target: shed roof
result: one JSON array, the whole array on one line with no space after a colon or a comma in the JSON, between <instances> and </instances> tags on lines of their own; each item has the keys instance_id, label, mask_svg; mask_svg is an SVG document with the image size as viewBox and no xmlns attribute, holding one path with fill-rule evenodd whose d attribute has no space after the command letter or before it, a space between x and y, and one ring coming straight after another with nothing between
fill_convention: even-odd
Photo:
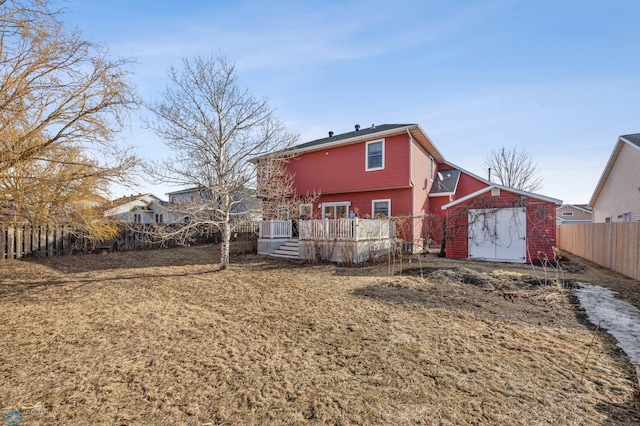
<instances>
[{"instance_id":1,"label":"shed roof","mask_svg":"<svg viewBox=\"0 0 640 426\"><path fill-rule=\"evenodd\" d=\"M495 188L521 195L542 200L544 201L551 202L557 205L562 204L562 200L556 199L538 194L533 193L513 188L495 184L491 184L493 185L488 186L468 195L457 200L451 202L441 207L442 210L445 210L449 208L462 203L490 191Z\"/></svg>"}]
</instances>

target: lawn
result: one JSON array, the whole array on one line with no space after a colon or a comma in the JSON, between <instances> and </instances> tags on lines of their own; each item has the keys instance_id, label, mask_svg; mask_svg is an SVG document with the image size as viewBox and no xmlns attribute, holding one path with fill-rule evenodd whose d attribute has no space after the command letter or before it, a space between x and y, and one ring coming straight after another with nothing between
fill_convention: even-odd
<instances>
[{"instance_id":1,"label":"lawn","mask_svg":"<svg viewBox=\"0 0 640 426\"><path fill-rule=\"evenodd\" d=\"M588 265L581 271L566 273L560 286L554 279L558 272L517 265L448 261L430 256L368 268L354 269L307 265L247 255L234 258L230 270L218 271L215 245L156 251L115 253L26 261L0 261L0 415L18 409L23 424L201 425L242 424L564 424L636 424L640 422L639 394L634 370L610 336L588 324L570 291L572 281L625 280ZM627 279L626 296L632 300L639 293Z\"/></svg>"}]
</instances>

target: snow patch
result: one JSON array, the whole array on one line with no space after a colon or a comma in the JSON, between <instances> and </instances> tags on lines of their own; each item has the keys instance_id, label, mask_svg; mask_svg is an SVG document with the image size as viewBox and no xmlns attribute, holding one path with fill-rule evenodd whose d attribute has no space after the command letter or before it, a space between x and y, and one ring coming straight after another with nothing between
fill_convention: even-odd
<instances>
[{"instance_id":1,"label":"snow patch","mask_svg":"<svg viewBox=\"0 0 640 426\"><path fill-rule=\"evenodd\" d=\"M584 283L577 283L578 287L575 291L580 302L586 312L590 322L596 325L602 320L601 327L606 330L617 339L618 345L629 357L632 363L640 366L640 311L634 306L615 297L617 293L608 288Z\"/></svg>"}]
</instances>

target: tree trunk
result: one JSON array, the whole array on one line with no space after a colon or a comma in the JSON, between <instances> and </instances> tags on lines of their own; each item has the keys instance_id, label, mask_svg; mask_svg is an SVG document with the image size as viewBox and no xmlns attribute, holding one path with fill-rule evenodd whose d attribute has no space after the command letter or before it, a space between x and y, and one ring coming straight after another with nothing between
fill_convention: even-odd
<instances>
[{"instance_id":1,"label":"tree trunk","mask_svg":"<svg viewBox=\"0 0 640 426\"><path fill-rule=\"evenodd\" d=\"M228 268L229 264L230 242L231 233L230 224L227 220L222 223L222 230L221 251L220 270L224 270Z\"/></svg>"}]
</instances>

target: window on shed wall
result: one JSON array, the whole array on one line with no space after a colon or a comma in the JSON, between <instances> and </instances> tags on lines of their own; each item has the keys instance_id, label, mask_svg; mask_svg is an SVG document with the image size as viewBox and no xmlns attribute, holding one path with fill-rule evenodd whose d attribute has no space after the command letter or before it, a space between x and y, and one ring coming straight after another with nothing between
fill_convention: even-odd
<instances>
[{"instance_id":1,"label":"window on shed wall","mask_svg":"<svg viewBox=\"0 0 640 426\"><path fill-rule=\"evenodd\" d=\"M389 217L391 214L391 210L390 206L391 200L387 199L388 200L372 200L372 217L374 218Z\"/></svg>"},{"instance_id":2,"label":"window on shed wall","mask_svg":"<svg viewBox=\"0 0 640 426\"><path fill-rule=\"evenodd\" d=\"M366 142L366 171L380 170L384 168L384 140Z\"/></svg>"},{"instance_id":3,"label":"window on shed wall","mask_svg":"<svg viewBox=\"0 0 640 426\"><path fill-rule=\"evenodd\" d=\"M605 223L610 223L612 221L610 216L605 218Z\"/></svg>"}]
</instances>

